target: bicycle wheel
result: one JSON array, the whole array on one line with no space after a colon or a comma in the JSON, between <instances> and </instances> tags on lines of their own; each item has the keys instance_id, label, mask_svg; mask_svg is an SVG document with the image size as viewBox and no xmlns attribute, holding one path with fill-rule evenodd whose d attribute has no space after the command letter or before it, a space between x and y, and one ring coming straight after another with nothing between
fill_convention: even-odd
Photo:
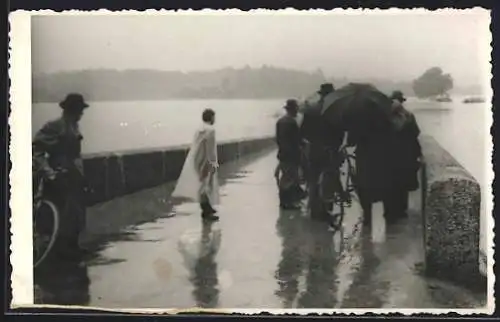
<instances>
[{"instance_id":1,"label":"bicycle wheel","mask_svg":"<svg viewBox=\"0 0 500 322\"><path fill-rule=\"evenodd\" d=\"M320 199L323 204L323 209L328 213L329 217L328 221L330 228L336 231L340 230L342 226L345 212L344 200L342 195L342 191L338 190L343 188L338 187L334 184L335 180L335 177L340 174L336 171L327 171L329 170L323 172L320 176L319 187L319 195Z\"/></svg>"},{"instance_id":2,"label":"bicycle wheel","mask_svg":"<svg viewBox=\"0 0 500 322\"><path fill-rule=\"evenodd\" d=\"M337 231L341 230L345 213L345 208L344 204L341 202L339 203L332 203L332 207L329 213L330 213L330 218L329 222L330 228L334 230L335 231Z\"/></svg>"},{"instance_id":3,"label":"bicycle wheel","mask_svg":"<svg viewBox=\"0 0 500 322\"><path fill-rule=\"evenodd\" d=\"M39 266L47 257L53 247L57 237L59 228L59 213L56 206L51 201L45 200L41 200L34 210L33 219L33 255L34 267Z\"/></svg>"},{"instance_id":4,"label":"bicycle wheel","mask_svg":"<svg viewBox=\"0 0 500 322\"><path fill-rule=\"evenodd\" d=\"M354 157L348 155L346 159L347 167L345 179L345 190L349 193L356 192L356 177L357 173L356 170Z\"/></svg>"}]
</instances>

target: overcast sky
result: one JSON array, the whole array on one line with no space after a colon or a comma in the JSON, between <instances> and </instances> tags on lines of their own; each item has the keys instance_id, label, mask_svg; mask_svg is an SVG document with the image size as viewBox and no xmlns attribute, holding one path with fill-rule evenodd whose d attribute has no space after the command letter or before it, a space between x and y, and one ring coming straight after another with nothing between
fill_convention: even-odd
<instances>
[{"instance_id":1,"label":"overcast sky","mask_svg":"<svg viewBox=\"0 0 500 322\"><path fill-rule=\"evenodd\" d=\"M32 65L34 73L99 68L128 69L142 68L186 71L248 66L259 67L264 64L295 69L310 70L321 68L327 76L358 78L362 77L391 78L399 80L409 80L419 76L428 67L439 66L453 75L456 82L465 85L480 83L489 72L487 63L489 52L489 12L481 10L435 14L428 12L397 14L391 13L379 14L347 15L331 14L323 15L289 14L189 15L139 16L135 15L121 16L86 15L82 16L55 15L32 17Z\"/></svg>"}]
</instances>

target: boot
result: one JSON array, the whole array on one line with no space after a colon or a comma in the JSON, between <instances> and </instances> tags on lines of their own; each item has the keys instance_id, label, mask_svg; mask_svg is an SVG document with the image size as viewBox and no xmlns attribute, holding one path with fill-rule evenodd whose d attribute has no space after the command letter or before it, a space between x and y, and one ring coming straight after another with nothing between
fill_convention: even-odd
<instances>
[{"instance_id":1,"label":"boot","mask_svg":"<svg viewBox=\"0 0 500 322\"><path fill-rule=\"evenodd\" d=\"M400 215L399 210L400 208L398 202L399 201L396 197L396 196L391 195L383 200L384 212L384 217L387 225L391 225L393 224L399 219Z\"/></svg>"},{"instance_id":2,"label":"boot","mask_svg":"<svg viewBox=\"0 0 500 322\"><path fill-rule=\"evenodd\" d=\"M368 205L365 205L365 207L362 207L363 215L363 226L366 227L371 227L372 225L372 207L371 203L368 207Z\"/></svg>"},{"instance_id":3,"label":"boot","mask_svg":"<svg viewBox=\"0 0 500 322\"><path fill-rule=\"evenodd\" d=\"M296 204L292 201L294 197L292 197L294 192L290 189L286 190L280 190L279 194L280 202L280 208L286 210L295 210L300 209L300 206Z\"/></svg>"},{"instance_id":4,"label":"boot","mask_svg":"<svg viewBox=\"0 0 500 322\"><path fill-rule=\"evenodd\" d=\"M216 221L220 218L219 217L214 215L216 212L216 210L207 202L203 202L200 204L202 211L202 219L207 220Z\"/></svg>"}]
</instances>

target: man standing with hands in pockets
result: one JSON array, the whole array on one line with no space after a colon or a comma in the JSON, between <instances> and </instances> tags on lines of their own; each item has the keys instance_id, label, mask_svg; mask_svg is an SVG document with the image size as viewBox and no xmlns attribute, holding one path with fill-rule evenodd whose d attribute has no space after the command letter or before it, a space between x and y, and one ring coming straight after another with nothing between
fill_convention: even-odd
<instances>
[{"instance_id":1,"label":"man standing with hands in pockets","mask_svg":"<svg viewBox=\"0 0 500 322\"><path fill-rule=\"evenodd\" d=\"M172 197L180 197L195 200L199 203L202 211L202 219L212 221L216 221L220 218L215 215L216 211L213 207L219 204L219 185L217 175L218 164L217 147L214 125L215 121L215 112L210 109L205 109L202 115L202 124L196 132L194 140L189 151Z\"/></svg>"},{"instance_id":2,"label":"man standing with hands in pockets","mask_svg":"<svg viewBox=\"0 0 500 322\"><path fill-rule=\"evenodd\" d=\"M301 139L299 126L296 119L298 111L298 102L294 99L289 99L284 107L286 114L277 121L276 128L276 140L278 147L278 153L277 157L279 162L275 172L275 177L278 183L279 191L280 207L283 209L292 210L301 209L300 205L298 204L305 194L300 185L299 169L301 165Z\"/></svg>"}]
</instances>

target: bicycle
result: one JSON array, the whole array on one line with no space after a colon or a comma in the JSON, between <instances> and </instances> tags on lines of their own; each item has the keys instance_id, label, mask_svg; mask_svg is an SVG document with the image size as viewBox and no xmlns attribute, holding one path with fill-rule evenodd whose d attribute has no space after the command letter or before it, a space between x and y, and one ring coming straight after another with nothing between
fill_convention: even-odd
<instances>
[{"instance_id":1,"label":"bicycle","mask_svg":"<svg viewBox=\"0 0 500 322\"><path fill-rule=\"evenodd\" d=\"M42 175L37 186L36 192L33 199L33 260L35 268L39 266L47 257L54 245L58 235L60 221L59 216L59 212L55 204L51 201L45 198L44 191L46 180Z\"/></svg>"},{"instance_id":2,"label":"bicycle","mask_svg":"<svg viewBox=\"0 0 500 322\"><path fill-rule=\"evenodd\" d=\"M355 184L356 173L355 162L355 156L347 151L347 147L342 147L338 152L329 151L329 159L328 166L321 174L319 180L319 192L320 198L324 204L324 208L330 217L330 227L334 230L339 230L342 226L346 208L352 207L352 193L356 191ZM344 170L340 169L345 166Z\"/></svg>"}]
</instances>

